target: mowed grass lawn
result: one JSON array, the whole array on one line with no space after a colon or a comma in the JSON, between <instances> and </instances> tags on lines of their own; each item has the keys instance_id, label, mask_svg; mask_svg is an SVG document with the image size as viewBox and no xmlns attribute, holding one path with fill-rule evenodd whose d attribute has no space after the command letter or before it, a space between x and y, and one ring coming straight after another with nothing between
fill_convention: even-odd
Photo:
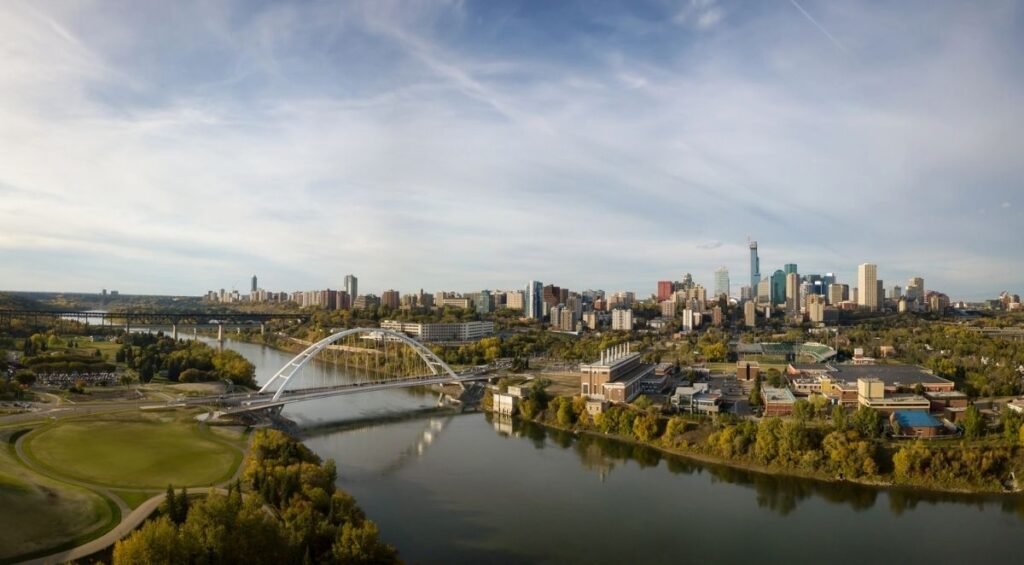
<instances>
[{"instance_id":1,"label":"mowed grass lawn","mask_svg":"<svg viewBox=\"0 0 1024 565\"><path fill-rule=\"evenodd\" d=\"M165 488L169 484L179 487L207 486L230 479L242 458L241 452L188 419L157 419L140 415L111 415L92 419L70 420L59 422L26 438L25 451L34 460L53 474L116 488Z\"/></svg>"},{"instance_id":2,"label":"mowed grass lawn","mask_svg":"<svg viewBox=\"0 0 1024 565\"><path fill-rule=\"evenodd\" d=\"M16 430L0 430L0 503L0 562L64 546L70 546L99 535L113 526L119 518L116 511L104 498L87 490L43 477L23 466L14 454L12 433Z\"/></svg>"}]
</instances>

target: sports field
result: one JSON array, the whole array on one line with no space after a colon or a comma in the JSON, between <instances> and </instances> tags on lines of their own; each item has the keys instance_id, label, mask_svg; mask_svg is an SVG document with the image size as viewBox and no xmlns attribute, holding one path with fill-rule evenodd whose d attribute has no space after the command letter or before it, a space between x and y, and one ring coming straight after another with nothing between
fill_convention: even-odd
<instances>
[{"instance_id":1,"label":"sports field","mask_svg":"<svg viewBox=\"0 0 1024 565\"><path fill-rule=\"evenodd\" d=\"M62 421L33 433L24 440L25 453L48 472L88 483L119 488L144 488L163 489L169 484L179 487L207 486L229 479L241 461L242 455L235 442L231 442L200 428L198 424L186 419L169 421L137 414L125 415L107 415L94 418Z\"/></svg>"}]
</instances>

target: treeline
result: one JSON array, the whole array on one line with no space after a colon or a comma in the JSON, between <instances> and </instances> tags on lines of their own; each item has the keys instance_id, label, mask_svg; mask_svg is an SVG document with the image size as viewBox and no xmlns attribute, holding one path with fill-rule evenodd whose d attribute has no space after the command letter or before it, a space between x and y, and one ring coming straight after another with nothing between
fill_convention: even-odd
<instances>
[{"instance_id":1,"label":"treeline","mask_svg":"<svg viewBox=\"0 0 1024 565\"><path fill-rule=\"evenodd\" d=\"M105 373L112 372L117 368L114 364L106 362L97 350L94 355L61 354L51 355L46 355L24 358L22 362L30 370L36 374L69 373L79 374L84 373Z\"/></svg>"},{"instance_id":2,"label":"treeline","mask_svg":"<svg viewBox=\"0 0 1024 565\"><path fill-rule=\"evenodd\" d=\"M115 545L113 560L115 565L209 564L224 563L265 564L304 563L383 564L399 562L396 550L380 540L378 527L365 516L352 497L335 487L336 473L332 460L324 463L304 445L278 431L259 431L254 439L252 454L244 474L244 485L235 483L227 495L211 494L201 501L189 501L185 494L176 495L170 490L162 515Z\"/></svg>"},{"instance_id":3,"label":"treeline","mask_svg":"<svg viewBox=\"0 0 1024 565\"><path fill-rule=\"evenodd\" d=\"M1024 394L1024 342L1004 337L988 336L976 331L970 326L927 320L915 315L906 315L865 322L857 326L844 330L843 335L848 342L839 349L845 355L850 355L855 347L863 347L868 355L879 356L879 346L892 344L896 349L896 358L903 362L922 365L932 370L938 375L956 381L958 389L972 396L1008 396ZM1000 316L999 321L1020 320L1009 316ZM992 321L977 321L978 326L992 325Z\"/></svg>"},{"instance_id":4,"label":"treeline","mask_svg":"<svg viewBox=\"0 0 1024 565\"><path fill-rule=\"evenodd\" d=\"M532 357L545 357L556 360L575 362L586 362L598 359L602 351L610 347L628 342L632 342L636 351L650 346L656 338L649 335L638 337L626 332L603 332L600 336L587 334L577 337L536 329L527 331L515 333L506 338L496 337L485 338L475 343L456 346L433 346L432 350L447 363L463 365L479 365L501 358L528 359Z\"/></svg>"},{"instance_id":5,"label":"treeline","mask_svg":"<svg viewBox=\"0 0 1024 565\"><path fill-rule=\"evenodd\" d=\"M566 429L590 431L617 436L674 451L688 452L805 475L952 489L996 491L1012 486L1012 477L1024 469L1024 416L1005 410L998 427L985 435L984 431L977 432L978 440L945 441L933 443L918 441L889 442L884 438L884 423L876 411L863 407L851 413L837 406L828 412L808 403L792 418L765 417L758 422L723 415L715 418L665 417L644 398L630 406L614 405L595 417L586 413L586 403L580 398L558 397L546 402L535 410L527 409L524 401L521 411L522 417Z\"/></svg>"},{"instance_id":6,"label":"treeline","mask_svg":"<svg viewBox=\"0 0 1024 565\"><path fill-rule=\"evenodd\" d=\"M176 341L162 334L138 333L121 336L122 345L115 355L116 361L136 370L142 382L148 382L162 370L170 381L194 382L230 379L235 385L255 387L255 366L238 353L229 349L218 351L201 342L193 341Z\"/></svg>"}]
</instances>

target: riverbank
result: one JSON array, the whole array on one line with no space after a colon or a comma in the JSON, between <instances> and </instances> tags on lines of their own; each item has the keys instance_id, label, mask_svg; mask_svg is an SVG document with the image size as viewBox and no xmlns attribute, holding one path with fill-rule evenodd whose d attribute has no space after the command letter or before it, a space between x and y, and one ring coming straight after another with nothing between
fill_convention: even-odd
<instances>
[{"instance_id":1,"label":"riverbank","mask_svg":"<svg viewBox=\"0 0 1024 565\"><path fill-rule=\"evenodd\" d=\"M927 493L961 495L995 495L1020 496L1024 490L1019 487L1015 490L953 487L949 486L899 482L877 476L867 477L840 477L828 472L768 465L746 459L728 458L696 450L667 446L662 441L642 441L633 437L574 426L566 427L545 419L543 412L534 419L525 419L517 415L513 418L550 429L577 435L584 435L652 449L664 454L677 457L704 464L713 465L770 476L778 476L808 480L829 484L851 484L883 490L900 489L911 490Z\"/></svg>"}]
</instances>

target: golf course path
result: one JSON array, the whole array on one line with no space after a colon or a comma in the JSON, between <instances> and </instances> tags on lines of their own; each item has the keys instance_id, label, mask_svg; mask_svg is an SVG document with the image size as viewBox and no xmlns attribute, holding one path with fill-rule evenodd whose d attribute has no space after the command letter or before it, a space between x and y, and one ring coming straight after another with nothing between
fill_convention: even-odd
<instances>
[{"instance_id":1,"label":"golf course path","mask_svg":"<svg viewBox=\"0 0 1024 565\"><path fill-rule=\"evenodd\" d=\"M127 514L122 513L122 517L119 524L102 536L75 548L28 561L22 562L26 564L58 564L77 559L83 558L105 549L130 533L147 519L160 505L167 495L161 493L143 502L139 507ZM214 490L226 492L223 488ZM112 497L116 500L121 501L116 497Z\"/></svg>"}]
</instances>

